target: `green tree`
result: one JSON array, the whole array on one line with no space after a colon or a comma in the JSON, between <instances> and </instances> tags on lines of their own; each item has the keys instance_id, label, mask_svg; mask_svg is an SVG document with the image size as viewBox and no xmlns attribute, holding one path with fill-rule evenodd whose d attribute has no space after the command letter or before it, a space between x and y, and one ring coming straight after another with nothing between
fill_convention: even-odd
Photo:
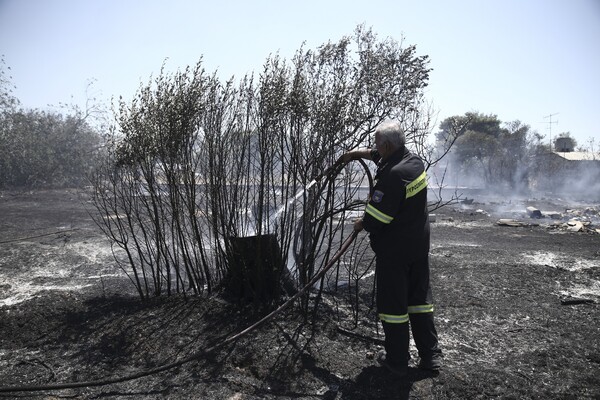
<instances>
[{"instance_id":1,"label":"green tree","mask_svg":"<svg viewBox=\"0 0 600 400\"><path fill-rule=\"evenodd\" d=\"M454 166L461 175L479 179L488 186L506 185L512 188L522 188L527 187L529 165L536 137L531 131L529 126L517 121L502 123L496 115L485 115L470 111L463 116L456 116L445 119L440 125L440 130L436 135L438 146L442 146L455 136L454 146L451 152ZM463 127L459 130L454 129L457 124Z\"/></svg>"},{"instance_id":2,"label":"green tree","mask_svg":"<svg viewBox=\"0 0 600 400\"><path fill-rule=\"evenodd\" d=\"M516 120L505 124L498 139L500 147L493 162L496 166L494 170L498 180L515 190L523 190L528 188L529 182L529 171L531 163L533 159L534 145L536 142L536 136L532 134L528 125L524 124L520 121Z\"/></svg>"},{"instance_id":3,"label":"green tree","mask_svg":"<svg viewBox=\"0 0 600 400\"><path fill-rule=\"evenodd\" d=\"M436 135L438 143L455 143L452 152L454 162L461 172L471 177L478 177L490 185L495 180L493 161L497 154L501 151L498 140L502 134L501 121L494 115L485 115L478 113L470 112L462 116L456 116L445 119L440 125L440 130ZM454 128L457 124L463 127L460 131Z\"/></svg>"}]
</instances>

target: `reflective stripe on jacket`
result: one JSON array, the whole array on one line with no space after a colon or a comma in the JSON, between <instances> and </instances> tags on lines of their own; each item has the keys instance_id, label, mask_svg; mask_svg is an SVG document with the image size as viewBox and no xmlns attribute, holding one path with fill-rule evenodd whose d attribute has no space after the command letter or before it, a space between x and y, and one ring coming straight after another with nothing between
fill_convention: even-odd
<instances>
[{"instance_id":1,"label":"reflective stripe on jacket","mask_svg":"<svg viewBox=\"0 0 600 400\"><path fill-rule=\"evenodd\" d=\"M409 183L405 187L405 200L416 195L423 190L426 190L427 186L427 179L426 172L424 171L417 178ZM374 218L379 221L385 224L389 224L393 221L394 217L383 212L378 209L371 200L367 206L365 211Z\"/></svg>"}]
</instances>

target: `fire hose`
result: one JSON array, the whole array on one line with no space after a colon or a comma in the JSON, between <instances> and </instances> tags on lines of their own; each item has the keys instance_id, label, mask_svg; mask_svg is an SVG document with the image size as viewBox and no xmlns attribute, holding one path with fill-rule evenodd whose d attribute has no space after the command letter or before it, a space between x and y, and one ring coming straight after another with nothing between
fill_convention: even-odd
<instances>
[{"instance_id":1,"label":"fire hose","mask_svg":"<svg viewBox=\"0 0 600 400\"><path fill-rule=\"evenodd\" d=\"M220 342L208 348L197 352L179 360L153 368L139 371L128 375L107 378L89 381L60 383L39 385L28 385L0 386L0 393L15 392L29 392L70 389L86 387L93 387L109 385L133 380L163 372L202 358L222 347L234 342L250 333L272 319L295 302L316 284L337 262L340 258L348 249L357 236L359 232L353 229L350 235L345 239L340 248L332 257L327 264L306 283L296 294L291 297L276 309L256 322L241 331L226 338ZM318 177L319 180L323 177L340 170L340 165L336 163L333 167L329 169ZM369 182L372 188L372 180L369 173ZM366 168L363 161L359 159L365 168Z\"/></svg>"}]
</instances>

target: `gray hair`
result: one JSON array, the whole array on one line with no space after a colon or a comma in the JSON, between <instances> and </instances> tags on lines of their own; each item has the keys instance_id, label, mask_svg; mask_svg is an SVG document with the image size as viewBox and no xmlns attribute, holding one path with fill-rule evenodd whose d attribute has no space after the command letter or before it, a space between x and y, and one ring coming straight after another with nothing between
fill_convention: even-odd
<instances>
[{"instance_id":1,"label":"gray hair","mask_svg":"<svg viewBox=\"0 0 600 400\"><path fill-rule=\"evenodd\" d=\"M384 141L389 143L398 148L404 147L406 140L404 131L398 121L388 120L381 123L376 129L376 131Z\"/></svg>"}]
</instances>

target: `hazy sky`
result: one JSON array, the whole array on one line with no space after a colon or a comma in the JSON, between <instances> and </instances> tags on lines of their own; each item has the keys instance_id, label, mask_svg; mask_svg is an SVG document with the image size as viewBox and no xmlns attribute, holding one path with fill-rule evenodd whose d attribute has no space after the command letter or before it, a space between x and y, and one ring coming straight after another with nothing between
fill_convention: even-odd
<instances>
[{"instance_id":1,"label":"hazy sky","mask_svg":"<svg viewBox=\"0 0 600 400\"><path fill-rule=\"evenodd\" d=\"M217 70L223 79L253 71L259 72L269 54L277 52L288 60L303 43L308 49L352 34L357 25L366 24L382 39L391 37L408 45L416 44L419 55L430 55L432 69L427 95L438 112L438 120L472 111L496 115L503 122L520 120L548 138L552 127L552 136L569 131L582 146L595 137L597 147L600 142L600 0L374 0L361 2L349 0L262 1L104 0L0 0L0 49L17 88L15 94L25 107L45 109L61 102L85 103L87 83L94 78L93 94L109 102L112 96L130 100L141 82L146 83L152 74L157 74L166 58L166 68L171 71L196 64L202 55L207 71Z\"/></svg>"}]
</instances>

